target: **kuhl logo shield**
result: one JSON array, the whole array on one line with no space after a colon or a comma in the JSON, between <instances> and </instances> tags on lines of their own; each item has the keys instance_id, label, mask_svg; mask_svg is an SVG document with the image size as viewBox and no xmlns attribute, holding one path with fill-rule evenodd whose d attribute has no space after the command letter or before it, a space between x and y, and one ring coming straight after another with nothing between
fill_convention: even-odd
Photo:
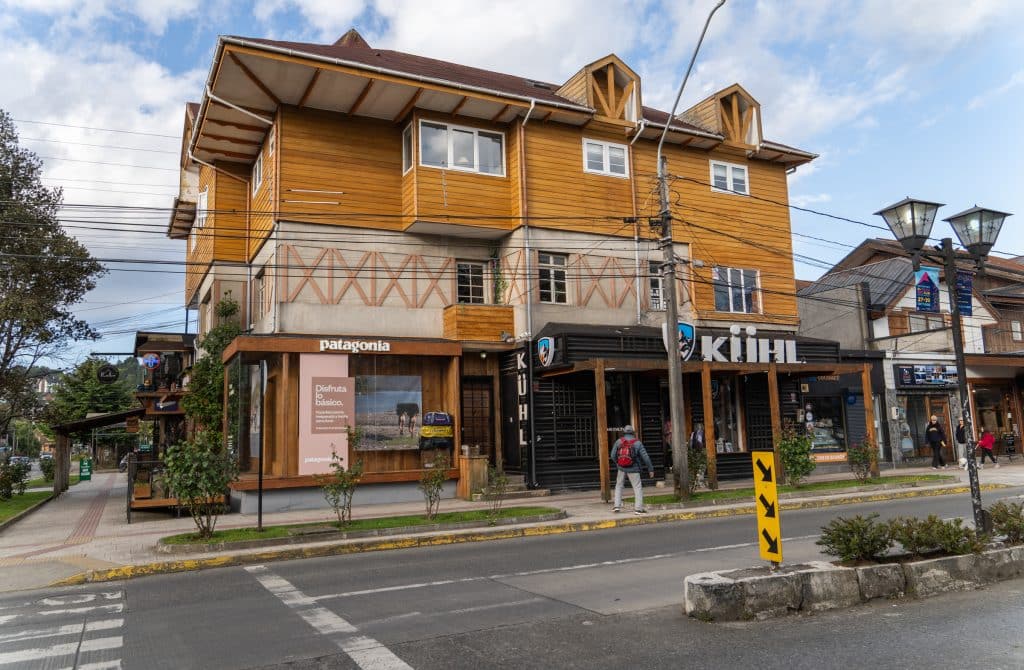
<instances>
[{"instance_id":1,"label":"kuhl logo shield","mask_svg":"<svg viewBox=\"0 0 1024 670\"><path fill-rule=\"evenodd\" d=\"M537 353L540 364L544 367L548 367L552 362L554 358L555 345L554 338L550 337L542 337L537 342Z\"/></svg>"}]
</instances>

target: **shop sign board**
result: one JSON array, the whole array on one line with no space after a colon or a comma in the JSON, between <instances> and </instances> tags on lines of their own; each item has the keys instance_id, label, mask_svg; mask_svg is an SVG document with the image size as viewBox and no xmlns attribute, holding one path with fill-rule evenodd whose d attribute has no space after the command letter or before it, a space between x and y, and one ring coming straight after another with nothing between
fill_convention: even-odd
<instances>
[{"instance_id":1,"label":"shop sign board","mask_svg":"<svg viewBox=\"0 0 1024 670\"><path fill-rule=\"evenodd\" d=\"M896 365L896 379L898 387L911 388L922 388L933 387L944 388L958 385L958 377L956 365Z\"/></svg>"},{"instance_id":2,"label":"shop sign board","mask_svg":"<svg viewBox=\"0 0 1024 670\"><path fill-rule=\"evenodd\" d=\"M738 325L732 325L729 330L729 337L717 337L706 335L701 337L701 350L702 360L711 362L782 363L798 363L795 339L757 337L757 328L749 325L744 330ZM741 332L746 336L741 338Z\"/></svg>"},{"instance_id":3,"label":"shop sign board","mask_svg":"<svg viewBox=\"0 0 1024 670\"><path fill-rule=\"evenodd\" d=\"M352 424L355 411L355 380L348 376L348 356L313 354L301 354L299 380L299 443L298 475L320 474L329 472L333 453L337 453L345 467L349 467L348 428Z\"/></svg>"},{"instance_id":4,"label":"shop sign board","mask_svg":"<svg viewBox=\"0 0 1024 670\"><path fill-rule=\"evenodd\" d=\"M93 463L91 458L82 458L79 462L79 481L91 481L92 467Z\"/></svg>"},{"instance_id":5,"label":"shop sign board","mask_svg":"<svg viewBox=\"0 0 1024 670\"><path fill-rule=\"evenodd\" d=\"M920 312L940 312L939 287L939 268L931 267L921 267L915 274L916 310Z\"/></svg>"},{"instance_id":6,"label":"shop sign board","mask_svg":"<svg viewBox=\"0 0 1024 670\"><path fill-rule=\"evenodd\" d=\"M973 289L973 272L966 270L957 270L956 277L956 284L957 304L959 312L961 316L973 316L973 311L972 295Z\"/></svg>"},{"instance_id":7,"label":"shop sign board","mask_svg":"<svg viewBox=\"0 0 1024 670\"><path fill-rule=\"evenodd\" d=\"M774 451L752 451L755 490L754 494L757 511L757 524L758 542L761 558L776 563L782 563L782 545L780 511L777 494Z\"/></svg>"},{"instance_id":8,"label":"shop sign board","mask_svg":"<svg viewBox=\"0 0 1024 670\"><path fill-rule=\"evenodd\" d=\"M126 420L126 427L125 429L127 433L137 433L139 430L139 417L128 417Z\"/></svg>"},{"instance_id":9,"label":"shop sign board","mask_svg":"<svg viewBox=\"0 0 1024 670\"><path fill-rule=\"evenodd\" d=\"M693 325L680 320L677 325L676 342L680 357L683 362L688 361L691 357L694 351L696 343L695 334L695 329ZM667 352L670 348L670 344L668 334L667 324L662 324L662 330L663 342Z\"/></svg>"},{"instance_id":10,"label":"shop sign board","mask_svg":"<svg viewBox=\"0 0 1024 670\"><path fill-rule=\"evenodd\" d=\"M108 384L117 381L119 375L119 371L115 366L108 364L104 364L98 368L96 374L97 378L101 383Z\"/></svg>"},{"instance_id":11,"label":"shop sign board","mask_svg":"<svg viewBox=\"0 0 1024 670\"><path fill-rule=\"evenodd\" d=\"M517 394L519 433L519 445L521 450L525 449L528 445L530 414L530 408L529 395L531 391L531 384L529 366L527 359L528 350L523 349L516 352L517 382Z\"/></svg>"}]
</instances>

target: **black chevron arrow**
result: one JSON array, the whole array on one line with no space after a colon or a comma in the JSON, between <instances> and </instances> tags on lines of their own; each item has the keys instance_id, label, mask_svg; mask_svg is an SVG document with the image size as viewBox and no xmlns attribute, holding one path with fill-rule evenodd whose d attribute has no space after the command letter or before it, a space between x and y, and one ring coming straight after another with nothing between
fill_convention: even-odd
<instances>
[{"instance_id":1,"label":"black chevron arrow","mask_svg":"<svg viewBox=\"0 0 1024 670\"><path fill-rule=\"evenodd\" d=\"M757 461L756 464L762 475L762 482L772 482L772 466L765 466L759 461Z\"/></svg>"},{"instance_id":2,"label":"black chevron arrow","mask_svg":"<svg viewBox=\"0 0 1024 670\"><path fill-rule=\"evenodd\" d=\"M778 554L778 539L772 538L767 530L762 530L762 535L766 541L768 545L767 549L769 553Z\"/></svg>"},{"instance_id":3,"label":"black chevron arrow","mask_svg":"<svg viewBox=\"0 0 1024 670\"><path fill-rule=\"evenodd\" d=\"M763 494L759 496L759 500L765 508L765 518L776 518L775 503L767 501Z\"/></svg>"}]
</instances>

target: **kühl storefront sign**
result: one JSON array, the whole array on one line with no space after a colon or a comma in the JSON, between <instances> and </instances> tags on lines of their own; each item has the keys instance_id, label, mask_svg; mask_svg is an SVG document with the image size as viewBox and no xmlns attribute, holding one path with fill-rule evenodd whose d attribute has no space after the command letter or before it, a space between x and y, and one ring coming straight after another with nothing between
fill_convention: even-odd
<instances>
[{"instance_id":1,"label":"k\u00fchl storefront sign","mask_svg":"<svg viewBox=\"0 0 1024 670\"><path fill-rule=\"evenodd\" d=\"M699 340L699 359L710 362L755 363L799 363L795 339L775 337L758 337L756 327L752 326L742 328L738 325L729 326L729 336L701 335L698 340L695 328L690 324L680 322L677 334L679 355L685 361L698 351L696 345Z\"/></svg>"}]
</instances>

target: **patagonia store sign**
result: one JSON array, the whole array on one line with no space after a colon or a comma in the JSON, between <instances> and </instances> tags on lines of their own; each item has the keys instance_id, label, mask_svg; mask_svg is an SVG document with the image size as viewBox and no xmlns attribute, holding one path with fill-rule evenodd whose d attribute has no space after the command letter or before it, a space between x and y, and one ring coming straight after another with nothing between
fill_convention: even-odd
<instances>
[{"instance_id":1,"label":"patagonia store sign","mask_svg":"<svg viewBox=\"0 0 1024 670\"><path fill-rule=\"evenodd\" d=\"M328 351L335 351L347 353L374 352L386 353L391 351L391 342L380 340L327 339L321 339L319 342L319 349L321 352Z\"/></svg>"},{"instance_id":2,"label":"patagonia store sign","mask_svg":"<svg viewBox=\"0 0 1024 670\"><path fill-rule=\"evenodd\" d=\"M728 336L703 335L700 339L700 352L702 360L711 362L782 363L799 363L795 339L775 337L757 337L757 329L753 326L748 326L744 329L737 325L730 326Z\"/></svg>"}]
</instances>

